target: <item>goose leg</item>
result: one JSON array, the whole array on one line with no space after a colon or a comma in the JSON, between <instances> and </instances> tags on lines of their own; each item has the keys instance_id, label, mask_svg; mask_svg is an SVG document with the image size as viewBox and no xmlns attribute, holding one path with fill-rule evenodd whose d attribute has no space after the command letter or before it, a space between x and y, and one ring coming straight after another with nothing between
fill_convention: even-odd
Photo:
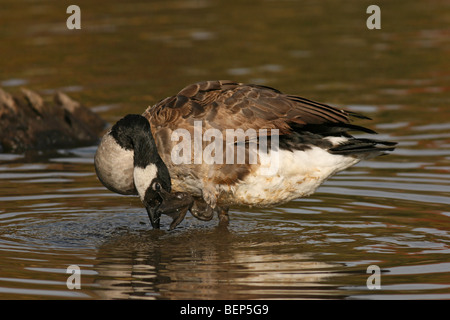
<instances>
[{"instance_id":1,"label":"goose leg","mask_svg":"<svg viewBox=\"0 0 450 320\"><path fill-rule=\"evenodd\" d=\"M216 210L218 214L219 222L219 226L222 227L227 227L229 223L229 217L228 210L229 212L229 207L217 207Z\"/></svg>"}]
</instances>

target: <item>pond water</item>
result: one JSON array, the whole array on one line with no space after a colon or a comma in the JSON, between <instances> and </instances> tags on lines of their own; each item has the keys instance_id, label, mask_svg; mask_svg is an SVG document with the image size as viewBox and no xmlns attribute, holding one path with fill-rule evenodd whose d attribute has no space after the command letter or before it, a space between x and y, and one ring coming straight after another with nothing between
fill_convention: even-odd
<instances>
[{"instance_id":1,"label":"pond water","mask_svg":"<svg viewBox=\"0 0 450 320\"><path fill-rule=\"evenodd\" d=\"M0 154L0 298L7 299L429 299L450 299L450 44L450 4L445 2L378 1L381 11L381 30L368 30L366 8L372 3L365 1L226 1L82 1L76 3L81 9L81 30L66 30L67 4L45 0L20 2L4 0L0 12L2 49L0 53L0 85L6 92L17 93L22 85L49 98L58 89L94 110L112 124L126 113L141 113L150 105L193 82L223 78L274 86L282 91L362 112L374 120L358 122L380 132L379 138L400 142L396 151L391 155L363 162L327 181L314 195L271 209L232 208L229 230L217 229L217 220L202 222L188 215L178 228L169 233L170 218L162 220L162 230L152 230L145 211L137 198L117 195L105 189L96 178L92 162L97 146L23 154ZM77 265L81 271L81 290L69 290L66 285L67 267ZM369 265L381 267L381 288L370 290L367 285Z\"/></svg>"}]
</instances>

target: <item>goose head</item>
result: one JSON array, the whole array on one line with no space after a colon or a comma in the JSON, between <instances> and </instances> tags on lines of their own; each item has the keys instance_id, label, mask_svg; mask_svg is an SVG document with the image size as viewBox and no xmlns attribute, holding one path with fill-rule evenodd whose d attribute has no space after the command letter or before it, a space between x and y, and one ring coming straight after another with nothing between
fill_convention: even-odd
<instances>
[{"instance_id":1,"label":"goose head","mask_svg":"<svg viewBox=\"0 0 450 320\"><path fill-rule=\"evenodd\" d=\"M150 123L144 116L131 114L118 121L111 129L110 134L121 148L129 151L133 151L133 173L134 185L141 200L147 211L151 224L154 229L160 229L160 218L161 214L166 214L173 218L170 229L175 228L183 219L187 211L193 203L193 199L191 195L183 192L171 193L171 180L168 168L163 161L158 153L156 144L151 131Z\"/></svg>"}]
</instances>

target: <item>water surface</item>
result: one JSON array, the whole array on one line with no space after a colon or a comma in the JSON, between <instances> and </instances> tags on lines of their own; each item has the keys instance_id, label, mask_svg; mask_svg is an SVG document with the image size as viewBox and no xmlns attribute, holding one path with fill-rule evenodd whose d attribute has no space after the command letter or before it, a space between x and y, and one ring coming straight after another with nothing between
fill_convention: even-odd
<instances>
[{"instance_id":1,"label":"water surface","mask_svg":"<svg viewBox=\"0 0 450 320\"><path fill-rule=\"evenodd\" d=\"M57 90L62 90L100 114L112 123L128 112L141 113L146 107L196 81L227 78L273 86L281 90L364 113L374 120L357 122L381 132L378 138L399 141L399 148L391 155L363 162L327 181L313 196L270 209L233 208L229 230L217 229L217 221L201 222L190 216L174 231L167 232L171 219L162 220L162 230L152 231L145 210L136 198L112 194L98 182L93 167L94 146L21 155L0 154L0 298L29 299L354 299L450 299L450 69L449 4L437 1L430 5L402 1L378 3L382 10L382 30L367 30L366 25L368 2L306 1L127 1L78 1L82 14L82 30L68 31L65 26L67 5L44 0L22 3L7 0L2 3L0 35L3 45L0 54L0 83L3 89L16 94L23 85L49 98ZM381 267L381 290L369 290L366 284L370 264ZM66 284L70 264L81 268L81 290L69 290Z\"/></svg>"}]
</instances>

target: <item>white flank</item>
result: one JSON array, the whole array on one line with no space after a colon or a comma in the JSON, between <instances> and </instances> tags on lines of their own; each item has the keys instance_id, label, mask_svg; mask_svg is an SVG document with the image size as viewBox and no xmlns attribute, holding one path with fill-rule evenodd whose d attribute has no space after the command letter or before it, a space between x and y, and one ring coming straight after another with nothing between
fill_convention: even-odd
<instances>
[{"instance_id":1,"label":"white flank","mask_svg":"<svg viewBox=\"0 0 450 320\"><path fill-rule=\"evenodd\" d=\"M228 199L236 203L257 206L270 206L284 203L294 199L310 195L327 179L334 174L347 168L360 161L356 158L330 154L325 150L317 147L313 147L305 151L296 151L292 152L284 150L277 151L278 155L270 155L267 157L278 157L280 163L276 171L269 175L260 173L271 171L266 169L270 164L270 159L262 159L261 163L265 163L244 179L245 180L233 187L233 195Z\"/></svg>"},{"instance_id":2,"label":"white flank","mask_svg":"<svg viewBox=\"0 0 450 320\"><path fill-rule=\"evenodd\" d=\"M134 183L139 195L142 201L144 199L145 193L154 178L156 178L157 174L157 170L158 170L155 164L150 164L143 168L135 167L133 172L134 178Z\"/></svg>"}]
</instances>

